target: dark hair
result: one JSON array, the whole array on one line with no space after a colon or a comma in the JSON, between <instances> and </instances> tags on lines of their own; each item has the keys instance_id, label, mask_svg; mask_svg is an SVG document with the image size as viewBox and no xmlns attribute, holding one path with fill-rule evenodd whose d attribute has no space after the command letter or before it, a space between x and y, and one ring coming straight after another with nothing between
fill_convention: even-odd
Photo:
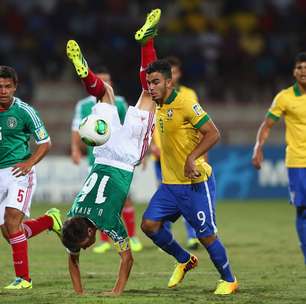
<instances>
[{"instance_id":1,"label":"dark hair","mask_svg":"<svg viewBox=\"0 0 306 304\"><path fill-rule=\"evenodd\" d=\"M302 62L306 62L306 52L301 52L297 54L295 58L294 64L296 65L298 63Z\"/></svg>"},{"instance_id":2,"label":"dark hair","mask_svg":"<svg viewBox=\"0 0 306 304\"><path fill-rule=\"evenodd\" d=\"M106 66L99 64L95 64L97 65L92 66L92 71L93 71L97 74L101 74L99 73L106 74L110 74L109 70Z\"/></svg>"},{"instance_id":3,"label":"dark hair","mask_svg":"<svg viewBox=\"0 0 306 304\"><path fill-rule=\"evenodd\" d=\"M179 58L174 56L170 56L165 58L169 63L172 67L174 66L179 68L180 70L182 66L182 64Z\"/></svg>"},{"instance_id":4,"label":"dark hair","mask_svg":"<svg viewBox=\"0 0 306 304\"><path fill-rule=\"evenodd\" d=\"M77 216L76 216L65 221L63 225L62 232L62 243L63 243L65 247L74 252L75 251L79 251L80 247L79 244L83 241L88 237L88 228L93 227L93 224L87 219L83 217Z\"/></svg>"},{"instance_id":5,"label":"dark hair","mask_svg":"<svg viewBox=\"0 0 306 304\"><path fill-rule=\"evenodd\" d=\"M146 70L146 73L149 74L156 72L158 72L162 74L166 79L172 79L171 66L167 60L163 59L160 60L158 60L150 64Z\"/></svg>"},{"instance_id":6,"label":"dark hair","mask_svg":"<svg viewBox=\"0 0 306 304\"><path fill-rule=\"evenodd\" d=\"M0 68L0 78L7 78L12 79L15 85L17 85L18 79L17 73L16 72L12 67L1 65Z\"/></svg>"}]
</instances>

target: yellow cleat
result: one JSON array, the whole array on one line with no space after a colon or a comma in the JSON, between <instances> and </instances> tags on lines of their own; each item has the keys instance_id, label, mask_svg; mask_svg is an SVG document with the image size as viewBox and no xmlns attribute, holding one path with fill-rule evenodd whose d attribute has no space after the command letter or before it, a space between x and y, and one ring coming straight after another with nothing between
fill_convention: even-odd
<instances>
[{"instance_id":1,"label":"yellow cleat","mask_svg":"<svg viewBox=\"0 0 306 304\"><path fill-rule=\"evenodd\" d=\"M185 263L178 263L174 270L174 271L168 283L168 287L171 288L175 287L178 284L182 281L186 273L187 272L192 269L196 267L198 264L198 260L196 256L192 255L191 255L190 259Z\"/></svg>"},{"instance_id":2,"label":"yellow cleat","mask_svg":"<svg viewBox=\"0 0 306 304\"><path fill-rule=\"evenodd\" d=\"M148 39L157 35L157 23L158 25L160 19L161 11L160 9L153 9L147 16L145 24L135 33L135 40L140 43L142 44L146 43Z\"/></svg>"},{"instance_id":3,"label":"yellow cleat","mask_svg":"<svg viewBox=\"0 0 306 304\"><path fill-rule=\"evenodd\" d=\"M53 221L53 225L51 229L49 229L56 233L59 237L60 239L61 237L61 232L63 224L62 223L61 217L60 210L56 208L52 208L47 211L46 212L45 214L51 217Z\"/></svg>"},{"instance_id":4,"label":"yellow cleat","mask_svg":"<svg viewBox=\"0 0 306 304\"><path fill-rule=\"evenodd\" d=\"M77 73L80 78L84 78L87 77L88 73L88 65L86 61L81 52L81 50L78 44L75 40L68 40L66 48L66 52L68 57L72 62L75 68Z\"/></svg>"},{"instance_id":5,"label":"yellow cleat","mask_svg":"<svg viewBox=\"0 0 306 304\"><path fill-rule=\"evenodd\" d=\"M130 241L130 247L133 252L138 252L142 250L143 248L143 247L140 241L137 237L131 237L129 241Z\"/></svg>"},{"instance_id":6,"label":"yellow cleat","mask_svg":"<svg viewBox=\"0 0 306 304\"><path fill-rule=\"evenodd\" d=\"M16 277L14 281L10 284L9 285L4 287L4 289L9 290L15 290L28 289L32 289L32 281L30 281L30 282L22 278L18 277Z\"/></svg>"},{"instance_id":7,"label":"yellow cleat","mask_svg":"<svg viewBox=\"0 0 306 304\"><path fill-rule=\"evenodd\" d=\"M238 287L238 283L236 279L236 277L234 282L228 282L223 280L219 280L216 290L215 289L214 294L219 295L226 295L231 294L237 291L239 286Z\"/></svg>"},{"instance_id":8,"label":"yellow cleat","mask_svg":"<svg viewBox=\"0 0 306 304\"><path fill-rule=\"evenodd\" d=\"M111 249L111 244L109 242L103 241L101 243L93 248L93 252L96 253L104 253L109 250Z\"/></svg>"}]
</instances>

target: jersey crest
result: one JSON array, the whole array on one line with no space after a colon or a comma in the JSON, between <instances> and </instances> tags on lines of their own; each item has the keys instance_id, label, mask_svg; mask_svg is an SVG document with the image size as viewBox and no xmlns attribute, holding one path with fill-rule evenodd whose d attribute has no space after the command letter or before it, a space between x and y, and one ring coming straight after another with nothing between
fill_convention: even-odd
<instances>
[{"instance_id":1,"label":"jersey crest","mask_svg":"<svg viewBox=\"0 0 306 304\"><path fill-rule=\"evenodd\" d=\"M17 119L14 117L8 117L7 122L7 127L11 129L13 129L17 127Z\"/></svg>"},{"instance_id":2,"label":"jersey crest","mask_svg":"<svg viewBox=\"0 0 306 304\"><path fill-rule=\"evenodd\" d=\"M169 109L168 108L167 113L168 120L171 120L173 116L173 109Z\"/></svg>"}]
</instances>

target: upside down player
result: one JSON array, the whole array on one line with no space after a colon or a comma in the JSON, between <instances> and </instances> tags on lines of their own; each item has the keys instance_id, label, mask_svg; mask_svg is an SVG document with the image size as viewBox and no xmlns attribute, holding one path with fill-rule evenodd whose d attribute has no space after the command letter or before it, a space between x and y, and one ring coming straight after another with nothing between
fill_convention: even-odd
<instances>
[{"instance_id":1,"label":"upside down player","mask_svg":"<svg viewBox=\"0 0 306 304\"><path fill-rule=\"evenodd\" d=\"M72 123L71 142L71 157L74 163L78 165L80 162L82 154L81 147L82 149L82 144L78 130L79 125L83 118L89 115L93 107L96 103L96 97L92 96L88 96L78 101L75 107L75 111ZM138 252L142 250L142 245L140 241L136 236L135 209L130 195L128 195L122 213L122 217L126 226L130 242L131 251ZM123 124L128 106L124 97L115 95L114 103L118 112L121 124ZM111 249L111 244L108 236L102 232L99 234L100 238L100 242L93 248L93 252L98 253L103 253ZM98 78L112 86L112 82L111 75L105 66L97 65L93 70ZM86 150L86 154L89 167L89 172L94 163L93 147L87 145Z\"/></svg>"},{"instance_id":2,"label":"upside down player","mask_svg":"<svg viewBox=\"0 0 306 304\"><path fill-rule=\"evenodd\" d=\"M43 216L36 219L24 220L24 216L29 216L32 198L36 187L36 178L35 165L46 155L49 150L51 145L50 138L38 113L35 109L20 99L14 96L18 83L18 79L16 71L12 68L7 66L0 66L0 227L4 238L8 241L11 246L13 260L16 277L12 283L4 288L10 290L32 289L32 281L30 277L28 253L28 239L38 234L47 229L52 230L59 235L61 228L61 222L59 209L52 208ZM30 137L34 137L37 145L36 149L32 154L29 147Z\"/></svg>"},{"instance_id":3,"label":"upside down player","mask_svg":"<svg viewBox=\"0 0 306 304\"><path fill-rule=\"evenodd\" d=\"M95 242L95 235L97 230L103 231L111 237L115 244L121 259L117 280L112 291L106 294L116 296L122 293L127 282L133 263L133 259L129 244L128 236L121 219L121 212L131 184L134 168L140 161L144 155L150 143L154 127L154 117L155 105L147 91L142 93L135 107L129 107L123 125L121 125L116 107L113 105L114 95L112 88L101 80L89 69L77 43L71 39L67 44L67 54L74 65L87 90L90 95L97 97L97 103L91 111L106 121L111 127L111 135L109 140L103 145L94 148L95 163L82 188L75 200L68 214L71 218L64 223L62 233L62 240L69 253L68 265L73 286L76 293L83 294L84 290L82 285L79 264L79 258L80 250L88 248Z\"/></svg>"},{"instance_id":4,"label":"upside down player","mask_svg":"<svg viewBox=\"0 0 306 304\"><path fill-rule=\"evenodd\" d=\"M215 182L211 167L205 160L203 155L219 140L219 132L207 114L194 99L183 99L179 92L174 89L171 79L171 65L165 60L156 60L153 38L156 34L156 29L160 16L160 9L152 11L148 16L146 22L142 28L136 32L135 39L140 42L142 55L141 76L143 90L148 90L153 99L157 103L156 118L156 126L159 132L161 141L161 162L163 179L162 183L152 198L147 209L144 213L141 227L145 234L158 246L176 259L178 263L168 283L168 287L172 288L182 281L186 272L197 266L198 260L195 256L184 250L176 241L170 231L163 226L163 222L167 220L175 221L182 214L195 230L199 240L206 249L221 278L214 293L220 295L230 294L238 290L238 283L231 271L225 248L218 237L215 221ZM202 140L198 137L202 134Z\"/></svg>"}]
</instances>

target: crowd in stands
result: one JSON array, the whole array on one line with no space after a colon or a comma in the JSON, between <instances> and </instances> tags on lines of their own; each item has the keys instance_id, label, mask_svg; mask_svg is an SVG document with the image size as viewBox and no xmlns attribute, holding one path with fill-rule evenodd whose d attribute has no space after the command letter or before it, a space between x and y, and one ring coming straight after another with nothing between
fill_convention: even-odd
<instances>
[{"instance_id":1,"label":"crowd in stands","mask_svg":"<svg viewBox=\"0 0 306 304\"><path fill-rule=\"evenodd\" d=\"M184 83L196 89L201 99L220 101L260 102L272 97L279 88L291 84L292 64L295 54L306 49L306 39L304 23L306 19L306 0L186 0L152 1L130 0L28 0L24 1L14 0L0 0L0 63L15 67L20 76L22 86L18 93L30 99L37 81L66 79L72 77L71 68L65 56L65 46L68 39L76 39L85 51L91 66L101 61L106 63L112 74L119 92L125 95L132 104L141 89L138 83L139 47L133 39L133 34L142 22L144 14L151 8L160 7L163 13L159 37L156 41L159 57L176 54L183 61Z\"/></svg>"}]
</instances>

